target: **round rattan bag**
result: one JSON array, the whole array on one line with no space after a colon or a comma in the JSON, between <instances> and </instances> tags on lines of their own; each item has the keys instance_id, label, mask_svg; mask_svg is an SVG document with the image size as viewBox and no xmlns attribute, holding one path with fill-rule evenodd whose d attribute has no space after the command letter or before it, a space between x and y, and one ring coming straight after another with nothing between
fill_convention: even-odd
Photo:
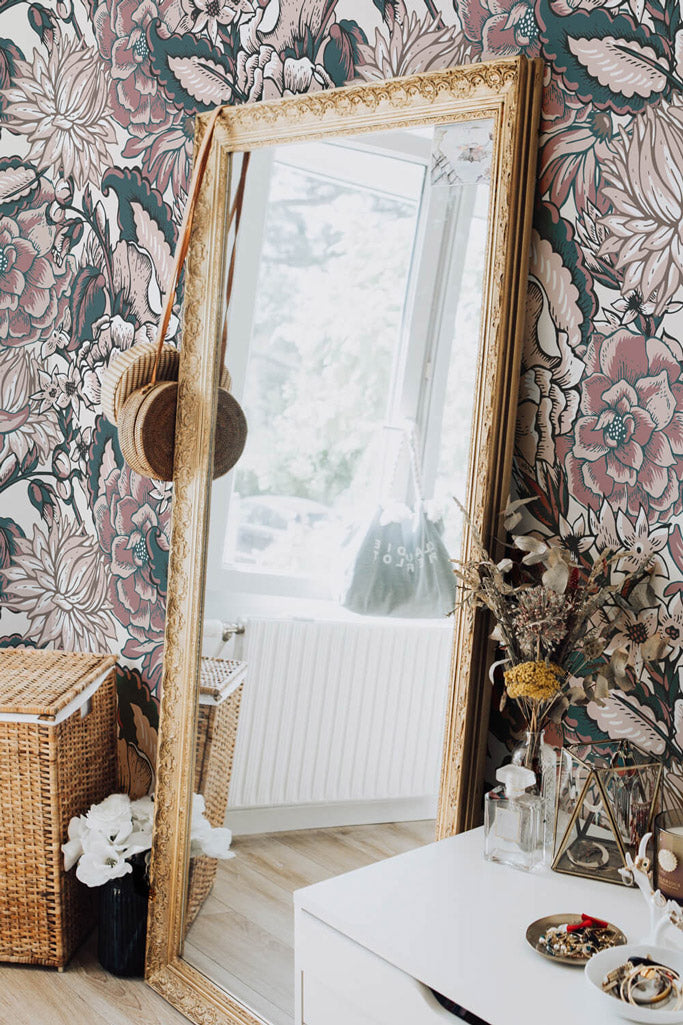
<instances>
[{"instance_id":1,"label":"round rattan bag","mask_svg":"<svg viewBox=\"0 0 683 1025\"><path fill-rule=\"evenodd\" d=\"M121 409L130 395L151 379L157 354L157 345L150 342L141 342L120 353L113 358L102 374L101 395L101 402L104 415L111 423L118 425ZM178 380L179 361L179 351L169 344L164 344L159 359L156 376L156 380L161 382Z\"/></svg>"},{"instance_id":2,"label":"round rattan bag","mask_svg":"<svg viewBox=\"0 0 683 1025\"><path fill-rule=\"evenodd\" d=\"M179 353L171 346L163 343L170 320L176 287L189 245L193 216L214 130L219 113L218 108L211 117L199 150L188 192L188 198L160 323L157 344L140 343L118 356L103 375L102 398L104 414L117 425L120 445L125 461L138 474L155 479L173 480L176 412L178 392ZM243 452L247 431L246 420L239 404L229 391L229 376L222 379L218 389L215 437L214 477L227 473ZM226 297L226 315L230 300L235 258L235 243L240 217L249 157L248 153L243 156L239 185L229 218L228 231L234 218L235 226ZM226 320L223 331L221 365L225 362Z\"/></svg>"},{"instance_id":3,"label":"round rattan bag","mask_svg":"<svg viewBox=\"0 0 683 1025\"><path fill-rule=\"evenodd\" d=\"M162 480L173 480L174 445L178 382L167 381L147 385L133 392L125 402L120 412L118 430L120 447L125 460L134 471L144 476ZM246 418L237 400L225 388L219 387L217 398L213 475L214 479L227 473L242 455L247 435Z\"/></svg>"}]
</instances>

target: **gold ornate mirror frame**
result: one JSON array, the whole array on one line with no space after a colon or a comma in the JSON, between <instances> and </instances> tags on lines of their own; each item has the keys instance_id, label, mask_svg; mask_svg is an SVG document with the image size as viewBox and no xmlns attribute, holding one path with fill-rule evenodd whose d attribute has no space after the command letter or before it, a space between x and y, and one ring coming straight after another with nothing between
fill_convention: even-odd
<instances>
[{"instance_id":1,"label":"gold ornate mirror frame","mask_svg":"<svg viewBox=\"0 0 683 1025\"><path fill-rule=\"evenodd\" d=\"M225 108L220 115L195 218L186 279L175 454L175 484L161 709L146 976L151 986L196 1023L257 1025L261 1020L181 958L189 844L189 812L193 782L195 733L215 410L225 274L226 231L231 153L277 144L356 133L488 118L494 121L494 144L477 390L474 401L467 503L469 518L483 538L493 543L499 529L498 514L508 495L521 356L542 70L542 62L511 58L371 85L355 86L273 102ZM461 608L455 616L453 653L437 826L439 838L475 825L479 822L490 691L486 672L487 632L484 620ZM471 546L470 529L465 525L462 557L467 558ZM198 136L205 130L207 117L198 118Z\"/></svg>"}]
</instances>

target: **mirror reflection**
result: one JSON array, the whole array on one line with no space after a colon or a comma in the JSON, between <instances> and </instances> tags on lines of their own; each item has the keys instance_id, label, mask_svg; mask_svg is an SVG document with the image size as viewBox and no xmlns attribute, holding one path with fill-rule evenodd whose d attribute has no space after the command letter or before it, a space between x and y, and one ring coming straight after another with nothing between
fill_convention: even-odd
<instances>
[{"instance_id":1,"label":"mirror reflection","mask_svg":"<svg viewBox=\"0 0 683 1025\"><path fill-rule=\"evenodd\" d=\"M295 889L433 841L452 644L453 559L459 552L461 524L453 496L465 497L487 243L493 122L484 119L255 150L249 164L228 327L227 365L250 427L245 453L234 471L212 485L195 789L204 796L210 821L233 830L232 859L220 862L191 859L184 958L273 1025L293 1021L294 995L292 893Z\"/></svg>"}]
</instances>

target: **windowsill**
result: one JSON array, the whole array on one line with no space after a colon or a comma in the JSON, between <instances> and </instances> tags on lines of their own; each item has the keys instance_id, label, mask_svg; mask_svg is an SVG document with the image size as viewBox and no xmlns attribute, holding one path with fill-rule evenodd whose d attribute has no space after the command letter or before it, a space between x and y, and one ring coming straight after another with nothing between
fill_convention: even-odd
<instances>
[{"instance_id":1,"label":"windowsill","mask_svg":"<svg viewBox=\"0 0 683 1025\"><path fill-rule=\"evenodd\" d=\"M452 621L448 616L429 618L424 617L372 616L360 615L346 609L336 601L233 592L229 596L207 592L206 599L205 618L225 621L246 620L253 618L269 618L287 620L344 622L372 626L392 624L441 626L445 629L452 630Z\"/></svg>"}]
</instances>

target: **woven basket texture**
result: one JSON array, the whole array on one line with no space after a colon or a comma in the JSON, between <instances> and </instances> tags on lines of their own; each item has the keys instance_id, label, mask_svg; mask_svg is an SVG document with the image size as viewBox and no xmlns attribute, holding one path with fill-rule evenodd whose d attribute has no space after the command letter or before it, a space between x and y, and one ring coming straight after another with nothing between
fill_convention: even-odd
<instances>
[{"instance_id":1,"label":"woven basket texture","mask_svg":"<svg viewBox=\"0 0 683 1025\"><path fill-rule=\"evenodd\" d=\"M28 714L53 717L87 688L90 683L103 673L105 669L116 665L116 656L101 654L77 653L48 650L4 649L0 652L0 714Z\"/></svg>"},{"instance_id":2,"label":"woven basket texture","mask_svg":"<svg viewBox=\"0 0 683 1025\"><path fill-rule=\"evenodd\" d=\"M151 471L146 475L156 479L172 481L173 473L178 385L175 381L153 385L135 414L134 433L134 444L140 463Z\"/></svg>"},{"instance_id":3,"label":"woven basket texture","mask_svg":"<svg viewBox=\"0 0 683 1025\"><path fill-rule=\"evenodd\" d=\"M173 479L173 474L177 396L178 383L169 381L153 385L149 384L131 393L121 409L118 418L118 435L121 451L128 465L137 473L148 478L169 481ZM242 454L247 439L247 425L244 413L236 399L225 388L219 388L217 396L213 474L214 480L230 471Z\"/></svg>"},{"instance_id":4,"label":"woven basket texture","mask_svg":"<svg viewBox=\"0 0 683 1025\"><path fill-rule=\"evenodd\" d=\"M111 423L118 424L122 408L129 395L150 381L156 356L157 344L149 342L142 342L133 346L114 357L102 373L101 401L104 414ZM177 380L180 356L179 351L166 343L162 349L157 375L157 381L166 381Z\"/></svg>"},{"instance_id":5,"label":"woven basket texture","mask_svg":"<svg viewBox=\"0 0 683 1025\"><path fill-rule=\"evenodd\" d=\"M223 827L226 812L243 687L243 682L219 705L199 705L195 770L195 791L203 794L206 805L206 815L212 826ZM192 924L213 886L218 864L217 859L206 857L192 858L190 865L186 919L186 930ZM237 670L242 670L244 663L233 660L210 658L201 658L200 692L217 700Z\"/></svg>"},{"instance_id":6,"label":"woven basket texture","mask_svg":"<svg viewBox=\"0 0 683 1025\"><path fill-rule=\"evenodd\" d=\"M3 814L0 818L0 960L62 968L95 923L93 893L76 879L75 870L65 873L61 845L66 841L68 823L73 816L85 813L92 804L113 793L116 783L116 701L114 657L12 649L0 651L0 689L4 714L45 714L45 722L0 722L0 775L3 781ZM79 708L55 726L53 716L108 668L109 674L91 698L89 709L83 717Z\"/></svg>"},{"instance_id":7,"label":"woven basket texture","mask_svg":"<svg viewBox=\"0 0 683 1025\"><path fill-rule=\"evenodd\" d=\"M241 456L245 446L247 435L247 423L243 410L235 398L226 390L221 387L218 391L215 430L213 479L217 479L225 474L234 466Z\"/></svg>"},{"instance_id":8,"label":"woven basket texture","mask_svg":"<svg viewBox=\"0 0 683 1025\"><path fill-rule=\"evenodd\" d=\"M125 460L136 473L149 478L169 481L173 479L173 468L177 395L177 382L164 382L153 385L149 384L130 394L120 412L118 424L119 443Z\"/></svg>"}]
</instances>

